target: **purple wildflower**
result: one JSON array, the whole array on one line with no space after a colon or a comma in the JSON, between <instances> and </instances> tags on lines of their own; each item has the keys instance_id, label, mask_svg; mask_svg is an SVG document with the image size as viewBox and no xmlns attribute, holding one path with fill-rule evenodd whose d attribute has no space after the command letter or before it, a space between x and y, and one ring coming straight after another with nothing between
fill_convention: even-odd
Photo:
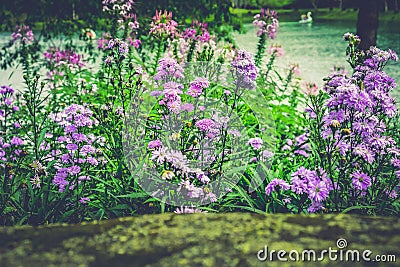
<instances>
[{"instance_id":1,"label":"purple wildflower","mask_svg":"<svg viewBox=\"0 0 400 267\"><path fill-rule=\"evenodd\" d=\"M321 202L313 202L309 208L307 209L309 213L314 213L324 208Z\"/></svg>"},{"instance_id":2,"label":"purple wildflower","mask_svg":"<svg viewBox=\"0 0 400 267\"><path fill-rule=\"evenodd\" d=\"M194 105L190 103L185 103L181 105L181 110L184 111L190 112L194 110Z\"/></svg>"},{"instance_id":3,"label":"purple wildflower","mask_svg":"<svg viewBox=\"0 0 400 267\"><path fill-rule=\"evenodd\" d=\"M81 198L80 198L79 202L82 204L88 204L86 203L90 202L90 198L88 197L83 197Z\"/></svg>"},{"instance_id":4,"label":"purple wildflower","mask_svg":"<svg viewBox=\"0 0 400 267\"><path fill-rule=\"evenodd\" d=\"M265 189L266 195L270 195L275 189L277 187L279 187L280 190L288 190L290 189L290 185L285 181L284 180L275 178L267 185Z\"/></svg>"},{"instance_id":5,"label":"purple wildflower","mask_svg":"<svg viewBox=\"0 0 400 267\"><path fill-rule=\"evenodd\" d=\"M252 54L244 50L240 50L237 52L237 56L235 59L231 64L231 65L237 76L237 80L236 81L239 87L250 89L253 89L255 86L255 80L258 74L258 71Z\"/></svg>"},{"instance_id":6,"label":"purple wildflower","mask_svg":"<svg viewBox=\"0 0 400 267\"><path fill-rule=\"evenodd\" d=\"M78 145L71 143L69 144L67 144L66 147L69 151L74 151L78 149Z\"/></svg>"},{"instance_id":7,"label":"purple wildflower","mask_svg":"<svg viewBox=\"0 0 400 267\"><path fill-rule=\"evenodd\" d=\"M209 81L205 78L201 77L197 77L192 83L191 81L188 91L188 95L193 96L191 97L196 97L200 96L203 90L204 89L208 87L209 87Z\"/></svg>"},{"instance_id":8,"label":"purple wildflower","mask_svg":"<svg viewBox=\"0 0 400 267\"><path fill-rule=\"evenodd\" d=\"M17 146L23 145L24 143L24 142L20 137L14 136L11 141L11 144Z\"/></svg>"},{"instance_id":9,"label":"purple wildflower","mask_svg":"<svg viewBox=\"0 0 400 267\"><path fill-rule=\"evenodd\" d=\"M150 149L154 149L162 147L162 142L160 140L156 139L157 140L153 140L149 142L148 147Z\"/></svg>"},{"instance_id":10,"label":"purple wildflower","mask_svg":"<svg viewBox=\"0 0 400 267\"><path fill-rule=\"evenodd\" d=\"M205 132L209 131L215 126L215 122L213 120L205 118L206 119L202 119L196 122L195 125L196 126L202 131Z\"/></svg>"},{"instance_id":11,"label":"purple wildflower","mask_svg":"<svg viewBox=\"0 0 400 267\"><path fill-rule=\"evenodd\" d=\"M156 81L167 81L171 78L182 78L184 77L183 72L184 72L182 67L178 64L176 60L172 58L163 58L158 61L159 66L157 68L157 72L153 79Z\"/></svg>"},{"instance_id":12,"label":"purple wildflower","mask_svg":"<svg viewBox=\"0 0 400 267\"><path fill-rule=\"evenodd\" d=\"M353 180L352 178L352 183L354 187L355 188L363 191L367 189L371 184L371 179L367 174L357 171L352 174Z\"/></svg>"},{"instance_id":13,"label":"purple wildflower","mask_svg":"<svg viewBox=\"0 0 400 267\"><path fill-rule=\"evenodd\" d=\"M258 150L262 148L262 146L263 142L261 138L257 137L249 139L248 143L254 150Z\"/></svg>"},{"instance_id":14,"label":"purple wildflower","mask_svg":"<svg viewBox=\"0 0 400 267\"><path fill-rule=\"evenodd\" d=\"M316 181L312 183L310 183L309 192L309 198L315 202L321 202L325 200L328 197L329 193L329 189L328 189L326 184L325 181Z\"/></svg>"}]
</instances>

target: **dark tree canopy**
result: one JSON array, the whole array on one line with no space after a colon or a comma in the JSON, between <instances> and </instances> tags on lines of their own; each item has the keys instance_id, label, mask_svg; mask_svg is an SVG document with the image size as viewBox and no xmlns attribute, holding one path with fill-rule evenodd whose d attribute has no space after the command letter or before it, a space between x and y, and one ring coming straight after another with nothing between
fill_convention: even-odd
<instances>
[{"instance_id":1,"label":"dark tree canopy","mask_svg":"<svg viewBox=\"0 0 400 267\"><path fill-rule=\"evenodd\" d=\"M102 0L65 0L61 1L47 0L16 0L12 1L4 0L0 2L0 30L12 30L15 25L23 23L31 25L36 22L49 22L67 20L82 20L90 24L94 24L104 15L102 12ZM182 0L137 0L135 3L135 12L138 13L138 17L149 20L155 13L156 9L172 11L175 19L182 21L188 18L200 20L212 20L212 26L219 26L225 23L232 23L229 9L232 4L231 0L198 0L194 1Z\"/></svg>"}]
</instances>

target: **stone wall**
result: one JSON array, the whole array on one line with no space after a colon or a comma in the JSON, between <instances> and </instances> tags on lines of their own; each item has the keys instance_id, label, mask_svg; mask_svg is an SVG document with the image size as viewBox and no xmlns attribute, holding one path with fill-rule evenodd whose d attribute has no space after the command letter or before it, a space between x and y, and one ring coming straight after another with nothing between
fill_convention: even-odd
<instances>
[{"instance_id":1,"label":"stone wall","mask_svg":"<svg viewBox=\"0 0 400 267\"><path fill-rule=\"evenodd\" d=\"M378 254L394 254L398 263L379 264L375 262L371 266L400 266L400 218L366 217L350 215L288 215L282 214L260 215L244 213L180 215L171 214L149 215L73 225L64 225L60 224L36 227L25 226L0 228L0 266L281 266L283 262L273 261L260 262L257 258L257 252L267 246L269 250L296 250L300 253L305 249L315 249L317 253L327 248L338 249L336 245L337 238L347 239L347 247L343 250L372 250L371 258ZM328 261L328 255L323 262L309 262L307 266L366 266L365 262ZM304 263L299 263L294 266L304 265Z\"/></svg>"}]
</instances>

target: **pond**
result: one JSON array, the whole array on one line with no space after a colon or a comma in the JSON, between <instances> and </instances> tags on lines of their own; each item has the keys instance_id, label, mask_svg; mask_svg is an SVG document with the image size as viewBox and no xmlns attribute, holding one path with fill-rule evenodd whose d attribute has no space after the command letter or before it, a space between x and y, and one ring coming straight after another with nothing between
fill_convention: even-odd
<instances>
[{"instance_id":1,"label":"pond","mask_svg":"<svg viewBox=\"0 0 400 267\"><path fill-rule=\"evenodd\" d=\"M349 72L350 66L346 61L345 51L348 44L342 40L343 34L347 32L356 32L356 23L347 21L331 21L321 22L317 21L312 24L300 24L296 22L282 22L274 40L269 40L267 46L274 44L282 45L285 52L284 56L278 59L276 65L282 68L286 68L289 64L298 63L300 67L300 75L304 80L322 85L323 83L322 78L328 76L333 66L344 66ZM378 41L377 46L382 49L390 48L400 54L400 24L396 25L381 22L378 31ZM246 24L247 33L243 34L235 34L235 39L238 46L255 53L258 39L256 35L256 30L252 24ZM393 77L397 82L400 85L400 62L390 62L385 69L389 75ZM399 85L394 92L396 96L400 96L400 87Z\"/></svg>"},{"instance_id":2,"label":"pond","mask_svg":"<svg viewBox=\"0 0 400 267\"><path fill-rule=\"evenodd\" d=\"M286 68L289 64L298 63L300 67L300 77L307 81L322 85L323 83L322 78L328 76L333 66L343 66L349 71L350 67L346 61L345 51L346 45L342 38L343 34L347 32L356 32L356 22L340 21L329 21L323 22L317 21L310 25L300 24L296 22L282 22L275 40L269 40L267 46L273 43L284 46L285 55L277 60L276 65L281 68ZM381 22L378 31L378 47L384 49L391 48L400 54L400 24L396 25L388 23ZM235 39L238 46L255 53L257 43L256 30L252 24L246 24L247 33L243 34L235 34ZM21 70L13 70L0 71L0 84L11 84L19 89L23 86ZM400 62L392 62L385 68L389 75L396 79L397 83L400 84ZM10 39L10 33L0 33L0 47ZM393 94L400 97L400 85ZM9 81L8 78L12 72L15 72Z\"/></svg>"}]
</instances>

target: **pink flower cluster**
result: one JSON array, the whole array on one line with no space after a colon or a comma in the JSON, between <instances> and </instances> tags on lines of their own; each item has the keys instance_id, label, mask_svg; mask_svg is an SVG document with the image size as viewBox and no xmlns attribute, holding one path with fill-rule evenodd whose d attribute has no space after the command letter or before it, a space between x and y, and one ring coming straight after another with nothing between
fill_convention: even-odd
<instances>
[{"instance_id":1,"label":"pink flower cluster","mask_svg":"<svg viewBox=\"0 0 400 267\"><path fill-rule=\"evenodd\" d=\"M272 44L271 45L268 50L268 54L276 56L276 57L280 57L284 55L284 50L282 46L283 45Z\"/></svg>"},{"instance_id":2,"label":"pink flower cluster","mask_svg":"<svg viewBox=\"0 0 400 267\"><path fill-rule=\"evenodd\" d=\"M164 99L159 102L160 105L164 105L166 104L168 109L172 112L176 113L177 114L180 112L181 108L181 99L180 95L183 93L181 89L183 89L183 85L182 84L171 81L164 84L163 85L164 88L163 93L165 97L164 98Z\"/></svg>"},{"instance_id":3,"label":"pink flower cluster","mask_svg":"<svg viewBox=\"0 0 400 267\"><path fill-rule=\"evenodd\" d=\"M202 77L198 77L193 81L191 82L188 91L188 95L192 96L193 97L198 97L202 94L203 90L209 87L210 83L206 78Z\"/></svg>"},{"instance_id":4,"label":"pink flower cluster","mask_svg":"<svg viewBox=\"0 0 400 267\"><path fill-rule=\"evenodd\" d=\"M153 20L150 25L151 28L149 33L159 37L169 37L174 38L178 33L178 28L177 30L178 23L172 19L172 12L167 12L165 9L163 14L161 10L159 12L157 9L156 14L153 18Z\"/></svg>"},{"instance_id":5,"label":"pink flower cluster","mask_svg":"<svg viewBox=\"0 0 400 267\"><path fill-rule=\"evenodd\" d=\"M153 79L156 81L160 81L165 82L178 78L182 78L184 77L183 73L184 71L181 65L179 65L177 61L175 59L171 58L161 58L158 63L157 72Z\"/></svg>"},{"instance_id":6,"label":"pink flower cluster","mask_svg":"<svg viewBox=\"0 0 400 267\"><path fill-rule=\"evenodd\" d=\"M50 64L54 65L55 69L56 68L60 66L66 66L70 68L81 68L85 66L87 64L83 62L83 55L77 54L76 52L69 50L60 50L59 48L55 47L51 47L43 54L45 58L49 60Z\"/></svg>"},{"instance_id":7,"label":"pink flower cluster","mask_svg":"<svg viewBox=\"0 0 400 267\"><path fill-rule=\"evenodd\" d=\"M182 37L187 40L198 40L201 42L208 42L210 39L210 35L207 28L209 24L196 21L192 21L192 23L191 27L184 29L186 30L182 33Z\"/></svg>"},{"instance_id":8,"label":"pink flower cluster","mask_svg":"<svg viewBox=\"0 0 400 267\"><path fill-rule=\"evenodd\" d=\"M253 25L257 27L258 28L257 35L258 36L262 36L260 35L266 34L272 39L274 39L279 25L277 14L274 10L265 9L261 9L261 10L260 14L255 15L254 18Z\"/></svg>"},{"instance_id":9,"label":"pink flower cluster","mask_svg":"<svg viewBox=\"0 0 400 267\"><path fill-rule=\"evenodd\" d=\"M14 32L11 35L12 38L14 43L18 41L18 40L22 40L20 41L24 44L30 45L34 40L34 35L32 31L29 26L23 25L19 26L18 24L15 28Z\"/></svg>"}]
</instances>

